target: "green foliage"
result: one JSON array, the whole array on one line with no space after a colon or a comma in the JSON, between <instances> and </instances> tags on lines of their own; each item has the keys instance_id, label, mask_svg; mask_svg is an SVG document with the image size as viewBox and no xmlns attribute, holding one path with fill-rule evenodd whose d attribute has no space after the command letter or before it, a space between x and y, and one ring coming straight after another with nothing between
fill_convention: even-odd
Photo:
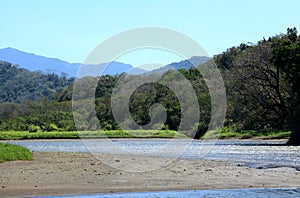
<instances>
[{"instance_id":1,"label":"green foliage","mask_svg":"<svg viewBox=\"0 0 300 198\"><path fill-rule=\"evenodd\" d=\"M31 132L37 132L41 130L41 128L39 126L33 125L32 124L28 126L28 131Z\"/></svg>"},{"instance_id":2,"label":"green foliage","mask_svg":"<svg viewBox=\"0 0 300 198\"><path fill-rule=\"evenodd\" d=\"M276 66L282 70L283 76L290 88L289 95L287 103L290 106L287 112L288 124L291 131L292 129L292 134L290 139L288 143L290 145L300 145L300 130L299 132L300 125L299 121L300 117L300 37L297 32L296 28L288 28L287 34L273 39L273 61Z\"/></svg>"},{"instance_id":3,"label":"green foliage","mask_svg":"<svg viewBox=\"0 0 300 198\"><path fill-rule=\"evenodd\" d=\"M79 132L81 138L86 138L104 137L111 138L186 138L188 137L183 134L181 134L175 131L167 130L113 130L109 131L103 131L99 132L95 131L87 131Z\"/></svg>"},{"instance_id":4,"label":"green foliage","mask_svg":"<svg viewBox=\"0 0 300 198\"><path fill-rule=\"evenodd\" d=\"M19 103L25 100L38 100L42 98L47 98L49 99L60 90L71 83L74 79L66 79L65 77L61 77L53 73L51 74L43 74L39 72L31 72L25 69L18 68L16 65L12 65L11 63L5 62L0 61L0 80L1 84L0 89L0 102L15 102Z\"/></svg>"},{"instance_id":5,"label":"green foliage","mask_svg":"<svg viewBox=\"0 0 300 198\"><path fill-rule=\"evenodd\" d=\"M246 139L255 137L265 139L281 139L290 137L291 133L290 131L266 131L248 130L244 130L236 131L234 127L228 126L230 127L224 127L220 130L217 130L209 131L200 139L224 139L233 138Z\"/></svg>"},{"instance_id":6,"label":"green foliage","mask_svg":"<svg viewBox=\"0 0 300 198\"><path fill-rule=\"evenodd\" d=\"M60 129L55 125L57 124L50 123L48 125L47 123L44 127L43 125L43 131L51 132L52 131L57 131Z\"/></svg>"},{"instance_id":7,"label":"green foliage","mask_svg":"<svg viewBox=\"0 0 300 198\"><path fill-rule=\"evenodd\" d=\"M25 148L21 146L4 143L0 143L0 163L8 161L21 160L32 160L32 155L29 149Z\"/></svg>"},{"instance_id":8,"label":"green foliage","mask_svg":"<svg viewBox=\"0 0 300 198\"><path fill-rule=\"evenodd\" d=\"M281 68L285 75L284 77L285 77L290 84L292 88L292 91L296 93L300 92L300 38L297 34L297 32L296 28L288 28L288 30L287 34L282 36L283 37L275 38L273 40L273 58L275 65L276 65L280 68Z\"/></svg>"},{"instance_id":9,"label":"green foliage","mask_svg":"<svg viewBox=\"0 0 300 198\"><path fill-rule=\"evenodd\" d=\"M291 29L289 28L287 34L271 37L268 40L264 39L254 45L241 47L234 47L215 57L215 61L221 69L227 90L227 99L228 103L227 116L226 120L231 122L226 122L226 126L234 125L238 126L239 130L269 131L284 130L293 130L291 126L300 122L291 119L299 107L299 98L297 92L298 82L300 88L300 40L295 28ZM299 125L295 128L299 129Z\"/></svg>"},{"instance_id":10,"label":"green foliage","mask_svg":"<svg viewBox=\"0 0 300 198\"><path fill-rule=\"evenodd\" d=\"M244 51L251 47L251 46L243 43L239 45L241 46L236 47L232 47L228 49L227 50L227 51L222 53L218 55L215 55L214 59L215 63L220 67L218 68L225 69L232 69L230 68L234 67L234 63L237 57L241 55Z\"/></svg>"},{"instance_id":11,"label":"green foliage","mask_svg":"<svg viewBox=\"0 0 300 198\"><path fill-rule=\"evenodd\" d=\"M12 140L31 139L77 139L79 138L79 134L76 132L75 131L71 132L54 132L56 131L50 132L41 132L31 133L27 131L10 131L6 132L0 132L0 139L5 140Z\"/></svg>"},{"instance_id":12,"label":"green foliage","mask_svg":"<svg viewBox=\"0 0 300 198\"><path fill-rule=\"evenodd\" d=\"M201 117L204 123L208 123L210 112L210 96L203 78L199 71L192 67L189 71L183 69L178 72L174 71L169 71L165 73L159 82L155 83L146 83L136 89L130 97L129 104L129 109L131 116L136 123L143 126L148 124L150 121L149 109L154 104L161 104L165 109L167 113L166 123L160 128L164 129L177 130L181 121L182 110L177 97L172 90L168 88L167 83L177 84L177 80L179 76L182 76L189 80L191 84L194 88L201 107ZM117 76L101 76L99 79L95 94L96 98L95 102L96 108L96 114L98 121L94 119L96 117L86 110L85 100L82 103L73 115L80 117L85 117L87 121L83 121L78 127L77 130L94 130L98 128L94 126L100 125L101 129L108 130L116 130L121 128L117 123L112 112L112 107L111 107L113 91L119 95L113 99L120 102L114 102L115 108L122 112L115 114L122 115L126 108L121 100L127 94L126 91L117 89L121 80L125 84L128 82L144 82L147 76L131 76L124 74ZM87 89L90 86L89 83L95 81L90 77L79 80L76 86ZM129 129L133 127L128 119L124 118L120 122L122 126ZM187 103L186 115L194 116L192 108ZM84 93L76 93L78 98L84 98ZM193 128L190 126L186 126L182 129L187 131ZM184 88L178 90L181 92L176 94L183 94ZM194 103L198 101L190 101L185 101L187 102ZM70 98L65 96L62 98ZM160 117L160 115L155 116Z\"/></svg>"},{"instance_id":13,"label":"green foliage","mask_svg":"<svg viewBox=\"0 0 300 198\"><path fill-rule=\"evenodd\" d=\"M36 132L26 134L21 138L38 138L42 137L55 138L66 136L73 138L78 138L78 134L72 132L66 133L65 131L79 130L87 134L94 134L96 138L106 134L97 134L100 126L111 137L133 137L120 129L120 127L112 112L112 95L117 93L118 97L114 98L116 102L114 107L120 111L115 114L120 115L127 110L121 99L127 95L126 90L118 89L122 83L133 82L141 86L137 87L130 97L129 102L130 115L137 124L144 126L153 121L149 111L153 105L159 103L165 108L167 115L165 125L155 124L154 129L173 130L178 130L179 126L191 137L217 137L221 138L236 137L243 138L255 136L268 136L268 134L280 137L286 136L290 132L274 133L271 131L292 131L292 139L297 139L300 145L299 121L300 115L300 38L295 28L289 28L287 33L261 40L256 44L241 44L215 56L214 60L220 69L225 83L227 96L227 113L225 127L220 131L207 131L212 109L210 94L202 75L197 68L183 69L165 72L157 83L141 83L156 76L144 76L140 75L134 76L123 74L114 76L88 77L80 79L76 85L79 91L75 96L82 100L80 107L73 115L71 102L73 86L73 79L62 78L53 74L43 74L20 69L10 63L0 62L0 82L4 84L0 88L0 127L0 131L6 131L11 130ZM186 97L187 106L184 110L178 99L178 95L184 95L185 87L181 87L179 80L181 76L187 79L195 91L198 101ZM95 95L95 107L96 113L86 109L89 103L85 99L85 90L92 88L95 82L98 82ZM197 102L200 104L200 122L196 121L188 126L181 126L182 117L192 120L196 116L191 105ZM129 119L121 116L121 126L129 129L133 127ZM76 129L73 117L82 117L86 118ZM61 131L56 133L43 133L39 131ZM169 85L179 88L176 94ZM141 130L140 126L135 126L136 130ZM140 131L138 135L144 135ZM91 132L86 133L85 129ZM154 133L149 136L156 136ZM162 116L154 114L158 117Z\"/></svg>"},{"instance_id":14,"label":"green foliage","mask_svg":"<svg viewBox=\"0 0 300 198\"><path fill-rule=\"evenodd\" d=\"M68 139L91 138L185 138L188 137L175 131L167 130L137 130L133 131L123 130L113 130L109 131L65 131L41 132L31 133L27 131L18 131L0 132L0 139L4 140L8 140L33 139Z\"/></svg>"},{"instance_id":15,"label":"green foliage","mask_svg":"<svg viewBox=\"0 0 300 198\"><path fill-rule=\"evenodd\" d=\"M21 104L16 104L6 103L0 104L0 131L9 131L7 130L23 131L27 130L33 132L41 130L46 131L56 131L60 130L71 131L77 130L74 123L72 110L71 106L71 102L56 102L45 100L38 102L34 102L28 101Z\"/></svg>"}]
</instances>

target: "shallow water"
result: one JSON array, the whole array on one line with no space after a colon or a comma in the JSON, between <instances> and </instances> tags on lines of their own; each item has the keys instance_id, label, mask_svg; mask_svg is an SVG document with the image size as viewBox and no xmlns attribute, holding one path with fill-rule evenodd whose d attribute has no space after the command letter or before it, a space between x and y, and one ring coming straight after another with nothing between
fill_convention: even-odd
<instances>
[{"instance_id":1,"label":"shallow water","mask_svg":"<svg viewBox=\"0 0 300 198\"><path fill-rule=\"evenodd\" d=\"M286 146L284 142L280 141L249 141L225 140L215 142L207 141L190 140L150 139L99 139L97 140L45 140L11 141L11 143L21 145L26 147L33 151L46 152L96 152L116 154L131 154L177 158L189 159L189 160L212 159L239 162L243 163L251 167L258 168L265 168L283 166L291 167L300 169L300 147ZM286 189L274 188L266 188L262 189L239 189L217 190L198 190L176 191L148 192L117 193L105 194L81 195L59 196L53 196L58 198L69 197L87 198L94 197L117 198L130 197L155 198L160 197L164 198L169 197L222 197L226 198L245 197L272 197L276 198L283 197L300 197L300 188L290 188Z\"/></svg>"},{"instance_id":2,"label":"shallow water","mask_svg":"<svg viewBox=\"0 0 300 198\"><path fill-rule=\"evenodd\" d=\"M12 141L12 143L24 146L33 151L46 152L96 152L116 154L135 154L140 155L179 158L194 160L205 159L212 159L239 162L242 162L249 166L257 168L264 168L282 166L292 167L300 169L300 147L290 146L285 146L283 141L251 141L223 140L215 142L206 141L190 140L148 139L100 139L96 140L56 140L50 141L46 140L24 141Z\"/></svg>"},{"instance_id":3,"label":"shallow water","mask_svg":"<svg viewBox=\"0 0 300 198\"><path fill-rule=\"evenodd\" d=\"M267 188L262 189L256 188L258 189L241 189L219 190L197 190L175 191L170 191L148 192L141 192L119 193L101 194L85 195L81 195L59 196L47 196L47 198L65 198L69 197L82 198L101 197L102 198L165 198L169 197L180 198L197 198L201 197L210 198L251 198L264 198L266 197L279 198L283 197L288 198L293 198L300 197L300 188L289 188L285 189Z\"/></svg>"}]
</instances>

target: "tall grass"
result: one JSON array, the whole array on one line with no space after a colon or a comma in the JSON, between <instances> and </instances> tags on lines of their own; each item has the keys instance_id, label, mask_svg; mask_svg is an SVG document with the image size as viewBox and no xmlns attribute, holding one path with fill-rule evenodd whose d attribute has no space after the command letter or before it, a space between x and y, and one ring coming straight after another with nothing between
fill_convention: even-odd
<instances>
[{"instance_id":1,"label":"tall grass","mask_svg":"<svg viewBox=\"0 0 300 198\"><path fill-rule=\"evenodd\" d=\"M183 134L170 130L112 130L108 131L63 131L41 132L34 132L22 131L24 132L16 131L0 132L0 139L5 140L10 140L33 139L68 139L91 138L187 138L187 136ZM208 131L201 139L211 139L215 138L220 139L235 138L244 139L248 138L259 137L269 139L275 139L286 138L290 137L291 133L290 131L276 131L270 132L250 130L239 131L235 131L228 127L224 127L224 128L220 130Z\"/></svg>"},{"instance_id":2,"label":"tall grass","mask_svg":"<svg viewBox=\"0 0 300 198\"><path fill-rule=\"evenodd\" d=\"M80 132L74 131L63 131L41 132L30 132L26 131L22 132L16 131L0 132L0 139L5 140L31 139L68 139L91 138L186 138L187 136L171 130L131 130L133 131L125 130L113 130L109 131L78 131Z\"/></svg>"},{"instance_id":3,"label":"tall grass","mask_svg":"<svg viewBox=\"0 0 300 198\"><path fill-rule=\"evenodd\" d=\"M203 139L225 139L232 138L245 139L257 137L259 138L270 139L274 139L289 138L291 134L291 132L289 131L262 131L250 130L246 130L236 131L229 127L224 127L223 129L217 130L208 131L202 138Z\"/></svg>"},{"instance_id":4,"label":"tall grass","mask_svg":"<svg viewBox=\"0 0 300 198\"><path fill-rule=\"evenodd\" d=\"M26 148L21 146L4 143L0 143L0 163L8 161L19 160L32 160L32 153Z\"/></svg>"}]
</instances>

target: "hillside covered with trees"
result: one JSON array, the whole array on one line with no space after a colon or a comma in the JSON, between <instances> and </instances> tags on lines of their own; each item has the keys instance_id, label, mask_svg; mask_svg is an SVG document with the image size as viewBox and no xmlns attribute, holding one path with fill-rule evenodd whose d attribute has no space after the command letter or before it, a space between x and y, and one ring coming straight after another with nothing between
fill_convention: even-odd
<instances>
[{"instance_id":1,"label":"hillside covered with trees","mask_svg":"<svg viewBox=\"0 0 300 198\"><path fill-rule=\"evenodd\" d=\"M241 134L250 130L267 133L277 131L291 130L292 134L288 144L293 145L300 145L300 126L299 122L300 112L300 38L296 28L288 28L287 33L263 39L256 44L243 44L228 49L224 52L214 57L214 61L220 69L225 84L227 96L227 112L225 124L226 128ZM1 62L0 73L1 88L0 121L0 131L13 130L42 130L46 131L57 130L66 130L71 131L76 129L73 119L72 106L72 93L73 79L68 79L64 76L59 76L52 74L42 74L21 69L6 62ZM161 82L157 83L147 83L135 90L130 99L130 105L129 109L132 117L139 125L144 125L150 122L149 109L152 104L159 103L163 105L168 113L163 129L178 130L182 113L180 104L174 92ZM142 79L146 76L137 75L133 76L124 74L113 76L107 75L99 77L95 97L96 111L98 120L88 120L77 129L82 130L95 130L93 123L98 122L104 130L120 129L112 113L111 104L111 98L113 90L119 80L125 76L129 79ZM200 122L186 128L186 130L195 130L193 136L199 138L206 132L210 118L211 108L209 91L201 74L195 67L188 69L178 69L179 73L189 80L196 93L200 108ZM178 71L168 71L163 74L163 80L175 82ZM88 118L92 118L87 111L81 111ZM92 77L87 77L80 80L87 81Z\"/></svg>"},{"instance_id":2,"label":"hillside covered with trees","mask_svg":"<svg viewBox=\"0 0 300 198\"><path fill-rule=\"evenodd\" d=\"M66 75L63 74L59 76L53 73L48 74L44 74L40 72L32 72L26 69L18 68L18 65L14 65L10 63L6 62L0 61L0 84L1 82L0 91L0 103L7 102L19 103L26 100L30 100L35 101L42 98L47 98L49 99L60 90L65 87L69 85L74 79L71 78L67 79Z\"/></svg>"}]
</instances>

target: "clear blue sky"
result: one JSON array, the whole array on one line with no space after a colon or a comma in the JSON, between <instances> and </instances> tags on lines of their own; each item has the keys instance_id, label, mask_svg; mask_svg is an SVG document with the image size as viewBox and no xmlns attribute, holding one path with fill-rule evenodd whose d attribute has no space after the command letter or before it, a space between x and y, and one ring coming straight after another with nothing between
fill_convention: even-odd
<instances>
[{"instance_id":1,"label":"clear blue sky","mask_svg":"<svg viewBox=\"0 0 300 198\"><path fill-rule=\"evenodd\" d=\"M29 52L50 57L56 57L71 62L83 62L87 55L100 43L111 36L120 32L134 28L150 26L166 27L183 33L195 40L204 47L210 56L224 51L229 47L248 42L255 43L263 38L286 32L287 27L296 27L300 30L300 0L294 0L276 1L272 0L174 0L23 0L0 0L1 9L0 14L1 29L0 34L0 48L12 47ZM138 60L133 57L122 60L134 65L143 63L142 58ZM172 62L172 56L160 59L162 63Z\"/></svg>"}]
</instances>

